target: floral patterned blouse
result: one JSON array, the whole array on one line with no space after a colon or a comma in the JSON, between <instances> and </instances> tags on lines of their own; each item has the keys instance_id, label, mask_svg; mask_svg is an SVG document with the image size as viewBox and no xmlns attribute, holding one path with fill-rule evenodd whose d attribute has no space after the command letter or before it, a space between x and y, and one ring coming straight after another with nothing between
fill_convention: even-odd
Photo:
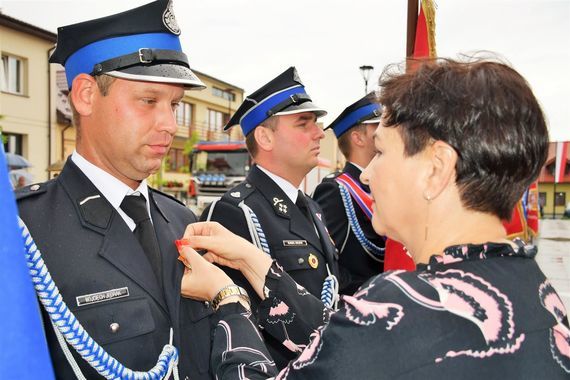
<instances>
[{"instance_id":1,"label":"floral patterned blouse","mask_svg":"<svg viewBox=\"0 0 570 380\"><path fill-rule=\"evenodd\" d=\"M535 262L536 249L518 242L518 251L508 244L459 245L447 248L442 255L432 255L428 265L419 265L415 272L392 271L376 276L363 285L353 296L343 296L336 313L324 308L320 301L309 294L274 263L266 278L266 298L260 306L259 324L291 350L301 354L278 374L250 316L237 304L224 305L218 312L213 341L212 368L218 379L262 379L274 376L278 379L496 379L570 379L570 333L566 311L560 299Z\"/></svg>"}]
</instances>

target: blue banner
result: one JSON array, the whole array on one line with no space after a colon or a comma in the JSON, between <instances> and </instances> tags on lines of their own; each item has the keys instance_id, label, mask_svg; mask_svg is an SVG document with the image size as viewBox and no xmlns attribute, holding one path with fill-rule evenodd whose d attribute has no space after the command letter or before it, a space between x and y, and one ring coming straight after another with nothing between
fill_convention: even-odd
<instances>
[{"instance_id":1,"label":"blue banner","mask_svg":"<svg viewBox=\"0 0 570 380\"><path fill-rule=\"evenodd\" d=\"M33 379L54 379L52 367L40 315L40 309L26 263L23 240L17 222L17 209L8 174L3 144L0 144L0 283L1 301L0 324L0 379L18 379L22 380Z\"/></svg>"}]
</instances>

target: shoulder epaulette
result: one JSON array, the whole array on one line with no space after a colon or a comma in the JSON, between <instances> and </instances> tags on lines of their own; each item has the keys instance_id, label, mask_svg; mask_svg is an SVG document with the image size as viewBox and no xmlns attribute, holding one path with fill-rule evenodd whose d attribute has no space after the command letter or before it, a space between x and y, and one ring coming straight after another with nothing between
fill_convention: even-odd
<instances>
[{"instance_id":1,"label":"shoulder epaulette","mask_svg":"<svg viewBox=\"0 0 570 380\"><path fill-rule=\"evenodd\" d=\"M174 201L175 201L185 207L187 206L183 203L183 202L171 195L167 193L160 191L156 189L152 188L149 187L149 190L153 192L168 198Z\"/></svg>"},{"instance_id":2,"label":"shoulder epaulette","mask_svg":"<svg viewBox=\"0 0 570 380\"><path fill-rule=\"evenodd\" d=\"M236 206L242 201L244 200L251 194L255 191L255 187L247 181L244 181L233 188L227 192L223 195L221 200Z\"/></svg>"},{"instance_id":3,"label":"shoulder epaulette","mask_svg":"<svg viewBox=\"0 0 570 380\"><path fill-rule=\"evenodd\" d=\"M42 194L48 190L48 186L56 180L53 179L46 182L33 184L20 188L15 191L15 196L17 201Z\"/></svg>"},{"instance_id":4,"label":"shoulder epaulette","mask_svg":"<svg viewBox=\"0 0 570 380\"><path fill-rule=\"evenodd\" d=\"M336 171L334 172L333 172L324 177L324 179L333 179L337 177L341 174L342 174L342 171Z\"/></svg>"}]
</instances>

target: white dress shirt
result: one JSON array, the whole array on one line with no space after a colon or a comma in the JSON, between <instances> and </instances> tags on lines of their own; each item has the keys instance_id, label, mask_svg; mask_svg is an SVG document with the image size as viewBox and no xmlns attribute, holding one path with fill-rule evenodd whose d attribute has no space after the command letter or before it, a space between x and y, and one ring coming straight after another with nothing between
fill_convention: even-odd
<instances>
[{"instance_id":1,"label":"white dress shirt","mask_svg":"<svg viewBox=\"0 0 570 380\"><path fill-rule=\"evenodd\" d=\"M136 190L132 189L127 185L107 172L91 163L74 150L71 157L72 160L111 204L127 224L132 232L136 226L134 222L120 207L124 197L128 195L139 194L144 196L147 201L147 209L150 217L150 204L146 179L142 181Z\"/></svg>"},{"instance_id":2,"label":"white dress shirt","mask_svg":"<svg viewBox=\"0 0 570 380\"><path fill-rule=\"evenodd\" d=\"M298 196L299 187L297 188L285 179L269 171L258 164L257 163L258 168L266 174L276 183L278 187L282 189L285 193L291 200L295 204Z\"/></svg>"}]
</instances>

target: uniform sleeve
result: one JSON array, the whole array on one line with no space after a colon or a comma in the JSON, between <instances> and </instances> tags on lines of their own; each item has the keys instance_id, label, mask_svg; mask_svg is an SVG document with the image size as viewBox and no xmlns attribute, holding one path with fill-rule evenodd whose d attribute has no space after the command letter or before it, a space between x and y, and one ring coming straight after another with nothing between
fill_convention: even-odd
<instances>
[{"instance_id":1,"label":"uniform sleeve","mask_svg":"<svg viewBox=\"0 0 570 380\"><path fill-rule=\"evenodd\" d=\"M332 311L325 307L323 303L294 281L275 261L266 276L265 287L266 298L259 304L258 312L259 324L265 331L279 341L291 351L299 353L308 344L311 334L321 326L327 322Z\"/></svg>"},{"instance_id":2,"label":"uniform sleeve","mask_svg":"<svg viewBox=\"0 0 570 380\"><path fill-rule=\"evenodd\" d=\"M313 199L318 203L322 210L324 215L325 223L330 235L334 242L336 247L340 253L348 232L348 224L344 207L337 184L333 181L326 180L317 186L313 195Z\"/></svg>"}]
</instances>

